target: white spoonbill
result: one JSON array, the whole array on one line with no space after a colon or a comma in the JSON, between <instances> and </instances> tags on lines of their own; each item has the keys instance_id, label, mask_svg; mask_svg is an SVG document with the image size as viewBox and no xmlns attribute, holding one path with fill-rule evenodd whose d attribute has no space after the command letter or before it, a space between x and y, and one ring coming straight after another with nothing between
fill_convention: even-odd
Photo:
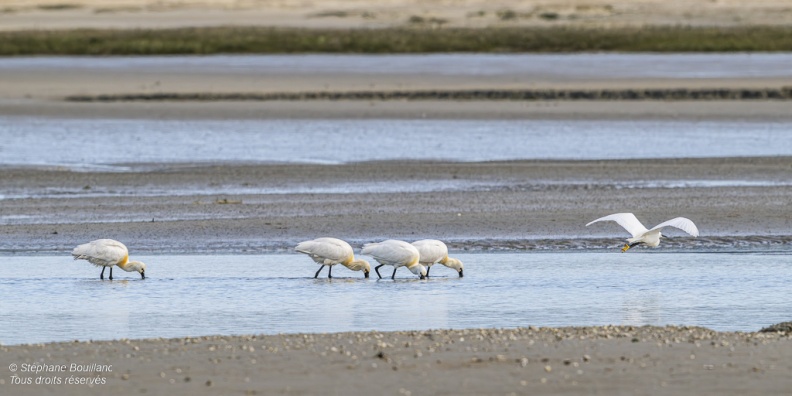
<instances>
[{"instance_id":1,"label":"white spoonbill","mask_svg":"<svg viewBox=\"0 0 792 396\"><path fill-rule=\"evenodd\" d=\"M321 270L328 265L328 278L332 278L331 272L333 265L340 264L354 271L363 271L365 278L369 278L370 267L369 263L365 260L360 259L356 260L354 256L352 247L346 242L342 240L334 238L319 238L314 240L304 241L298 244L295 248L296 251L309 255L316 263L322 265L314 276L317 278Z\"/></svg>"},{"instance_id":2,"label":"white spoonbill","mask_svg":"<svg viewBox=\"0 0 792 396\"><path fill-rule=\"evenodd\" d=\"M73 249L72 254L75 260L79 259L83 259L97 266L103 267L102 271L100 275L100 279L104 279L103 275L106 268L110 266L110 273L109 280L113 279L112 271L114 266L118 266L122 269L128 272L136 272L140 273L142 279L145 279L145 273L146 265L138 261L129 261L128 250L124 244L118 241L110 239L98 239L78 246Z\"/></svg>"},{"instance_id":3,"label":"white spoonbill","mask_svg":"<svg viewBox=\"0 0 792 396\"><path fill-rule=\"evenodd\" d=\"M661 229L667 226L675 227L682 230L695 237L699 236L699 232L695 224L689 219L682 217L678 217L659 224L651 229L646 229L640 221L631 213L618 213L603 217L586 224L586 226L602 221L614 221L628 231L633 237L627 239L627 243L621 250L624 252L633 247L640 244L645 244L651 247L657 247L662 236Z\"/></svg>"},{"instance_id":4,"label":"white spoonbill","mask_svg":"<svg viewBox=\"0 0 792 396\"><path fill-rule=\"evenodd\" d=\"M360 253L371 256L381 264L374 268L381 280L382 277L377 269L385 265L392 265L394 269L391 279L395 279L396 270L402 266L406 267L413 273L420 276L420 279L425 279L427 271L425 267L419 263L420 255L419 251L412 245L406 242L397 240L386 240L382 242L365 244Z\"/></svg>"},{"instance_id":5,"label":"white spoonbill","mask_svg":"<svg viewBox=\"0 0 792 396\"><path fill-rule=\"evenodd\" d=\"M419 263L427 267L427 271L426 275L428 278L432 265L438 263L455 270L458 272L459 277L463 277L463 265L461 261L457 259L448 257L448 248L442 241L431 239L426 239L413 242L412 245L416 247L420 255Z\"/></svg>"}]
</instances>

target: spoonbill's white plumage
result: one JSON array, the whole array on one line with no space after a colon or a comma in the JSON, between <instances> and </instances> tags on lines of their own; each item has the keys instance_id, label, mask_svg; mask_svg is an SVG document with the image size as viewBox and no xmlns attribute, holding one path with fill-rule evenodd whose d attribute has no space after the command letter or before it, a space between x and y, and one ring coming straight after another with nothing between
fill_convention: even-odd
<instances>
[{"instance_id":1,"label":"spoonbill's white plumage","mask_svg":"<svg viewBox=\"0 0 792 396\"><path fill-rule=\"evenodd\" d=\"M627 239L627 244L622 248L622 252L626 252L630 248L640 244L645 244L651 247L656 247L659 245L661 236L661 229L668 226L674 227L684 231L694 237L698 236L699 232L695 224L689 219L682 217L678 217L661 223L648 230L632 213L618 213L599 218L585 225L587 226L602 221L613 221L619 224L633 236Z\"/></svg>"},{"instance_id":2,"label":"spoonbill's white plumage","mask_svg":"<svg viewBox=\"0 0 792 396\"><path fill-rule=\"evenodd\" d=\"M103 268L99 278L104 280L103 275L106 268L110 266L110 274L109 279L112 280L112 276L113 266L117 266L128 272L136 272L140 273L142 279L145 279L145 273L146 265L139 261L129 261L128 250L124 244L118 241L110 239L99 239L78 246L73 249L72 254L75 260L79 259L83 259L95 265Z\"/></svg>"},{"instance_id":3,"label":"spoonbill's white plumage","mask_svg":"<svg viewBox=\"0 0 792 396\"><path fill-rule=\"evenodd\" d=\"M445 243L441 241L432 239L426 239L413 242L412 245L416 247L420 255L419 263L427 267L427 273L426 275L428 278L432 265L438 263L455 270L458 272L459 277L463 277L463 265L461 261L457 259L448 257L448 249Z\"/></svg>"},{"instance_id":4,"label":"spoonbill's white plumage","mask_svg":"<svg viewBox=\"0 0 792 396\"><path fill-rule=\"evenodd\" d=\"M398 240L387 240L382 242L365 244L361 250L361 254L368 255L374 258L380 264L374 268L380 279L382 278L378 270L381 267L385 265L392 265L394 269L391 279L395 279L395 274L397 269L402 266L406 267L414 274L419 275L420 279L425 279L427 271L425 267L419 263L420 253L414 246L406 242Z\"/></svg>"},{"instance_id":5,"label":"spoonbill's white plumage","mask_svg":"<svg viewBox=\"0 0 792 396\"><path fill-rule=\"evenodd\" d=\"M321 270L328 265L328 278L332 278L331 272L333 265L340 264L354 271L363 271L365 279L369 277L370 265L366 260L359 259L355 259L352 247L346 242L342 240L334 238L319 238L314 240L304 241L298 244L295 248L296 251L306 254L312 258L316 263L322 265L314 276L317 278Z\"/></svg>"}]
</instances>

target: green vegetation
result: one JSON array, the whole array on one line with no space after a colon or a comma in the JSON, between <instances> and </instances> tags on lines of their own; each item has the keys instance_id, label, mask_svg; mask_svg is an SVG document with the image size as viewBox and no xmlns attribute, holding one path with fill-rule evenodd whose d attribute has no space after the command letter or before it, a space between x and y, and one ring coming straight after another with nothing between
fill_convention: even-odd
<instances>
[{"instance_id":1,"label":"green vegetation","mask_svg":"<svg viewBox=\"0 0 792 396\"><path fill-rule=\"evenodd\" d=\"M418 53L445 52L574 52L585 51L630 52L640 51L659 52L792 51L792 27L765 27L720 28L710 27L665 27L609 29L558 27L541 28L435 29L411 28L339 30L282 29L270 28L192 28L157 30L93 30L0 32L0 56L41 55L148 55L171 54L260 53Z\"/></svg>"},{"instance_id":2,"label":"green vegetation","mask_svg":"<svg viewBox=\"0 0 792 396\"><path fill-rule=\"evenodd\" d=\"M555 20L559 19L560 15L558 13L552 12L545 12L540 14L539 13L539 17L546 20Z\"/></svg>"},{"instance_id":3,"label":"green vegetation","mask_svg":"<svg viewBox=\"0 0 792 396\"><path fill-rule=\"evenodd\" d=\"M419 16L414 15L407 19L409 23L415 25L428 24L430 25L441 26L449 21L441 18L432 17L426 18Z\"/></svg>"},{"instance_id":4,"label":"green vegetation","mask_svg":"<svg viewBox=\"0 0 792 396\"><path fill-rule=\"evenodd\" d=\"M326 12L322 12L311 15L313 17L323 18L326 17L331 17L344 18L350 16L350 13L346 11L324 11Z\"/></svg>"},{"instance_id":5,"label":"green vegetation","mask_svg":"<svg viewBox=\"0 0 792 396\"><path fill-rule=\"evenodd\" d=\"M514 11L509 9L503 9L505 10L500 10L496 12L496 14L500 20L506 21L519 19L518 18L518 14Z\"/></svg>"},{"instance_id":6,"label":"green vegetation","mask_svg":"<svg viewBox=\"0 0 792 396\"><path fill-rule=\"evenodd\" d=\"M50 4L38 5L37 8L43 10L50 11L69 10L82 8L82 6L78 4L62 3L58 4Z\"/></svg>"}]
</instances>

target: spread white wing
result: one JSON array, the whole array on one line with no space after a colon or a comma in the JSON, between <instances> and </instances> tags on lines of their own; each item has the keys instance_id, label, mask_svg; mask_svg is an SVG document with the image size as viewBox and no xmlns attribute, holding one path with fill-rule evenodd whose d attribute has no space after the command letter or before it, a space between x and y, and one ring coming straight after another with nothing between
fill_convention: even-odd
<instances>
[{"instance_id":1,"label":"spread white wing","mask_svg":"<svg viewBox=\"0 0 792 396\"><path fill-rule=\"evenodd\" d=\"M604 221L613 221L617 223L630 233L635 238L649 231L632 213L618 213L599 218L585 225L588 226L594 223Z\"/></svg>"},{"instance_id":2,"label":"spread white wing","mask_svg":"<svg viewBox=\"0 0 792 396\"><path fill-rule=\"evenodd\" d=\"M690 220L686 218L682 217L678 217L659 224L650 230L659 230L664 227L669 226L677 228L684 231L695 237L699 236L699 232L696 225Z\"/></svg>"}]
</instances>

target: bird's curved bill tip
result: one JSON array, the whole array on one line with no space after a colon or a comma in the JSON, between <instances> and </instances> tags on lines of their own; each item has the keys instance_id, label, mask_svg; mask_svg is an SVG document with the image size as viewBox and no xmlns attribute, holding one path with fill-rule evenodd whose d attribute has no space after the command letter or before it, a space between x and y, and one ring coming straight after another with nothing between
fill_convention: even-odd
<instances>
[{"instance_id":1,"label":"bird's curved bill tip","mask_svg":"<svg viewBox=\"0 0 792 396\"><path fill-rule=\"evenodd\" d=\"M369 277L369 272L364 272L364 278L368 279Z\"/></svg>"},{"instance_id":2,"label":"bird's curved bill tip","mask_svg":"<svg viewBox=\"0 0 792 396\"><path fill-rule=\"evenodd\" d=\"M459 276L460 278L464 276L463 274L463 270L460 270L459 272Z\"/></svg>"},{"instance_id":3,"label":"bird's curved bill tip","mask_svg":"<svg viewBox=\"0 0 792 396\"><path fill-rule=\"evenodd\" d=\"M141 279L145 279L145 274L143 272L139 273L141 274Z\"/></svg>"},{"instance_id":4,"label":"bird's curved bill tip","mask_svg":"<svg viewBox=\"0 0 792 396\"><path fill-rule=\"evenodd\" d=\"M421 276L420 274L420 279L422 280L426 279L426 276L422 274Z\"/></svg>"}]
</instances>

